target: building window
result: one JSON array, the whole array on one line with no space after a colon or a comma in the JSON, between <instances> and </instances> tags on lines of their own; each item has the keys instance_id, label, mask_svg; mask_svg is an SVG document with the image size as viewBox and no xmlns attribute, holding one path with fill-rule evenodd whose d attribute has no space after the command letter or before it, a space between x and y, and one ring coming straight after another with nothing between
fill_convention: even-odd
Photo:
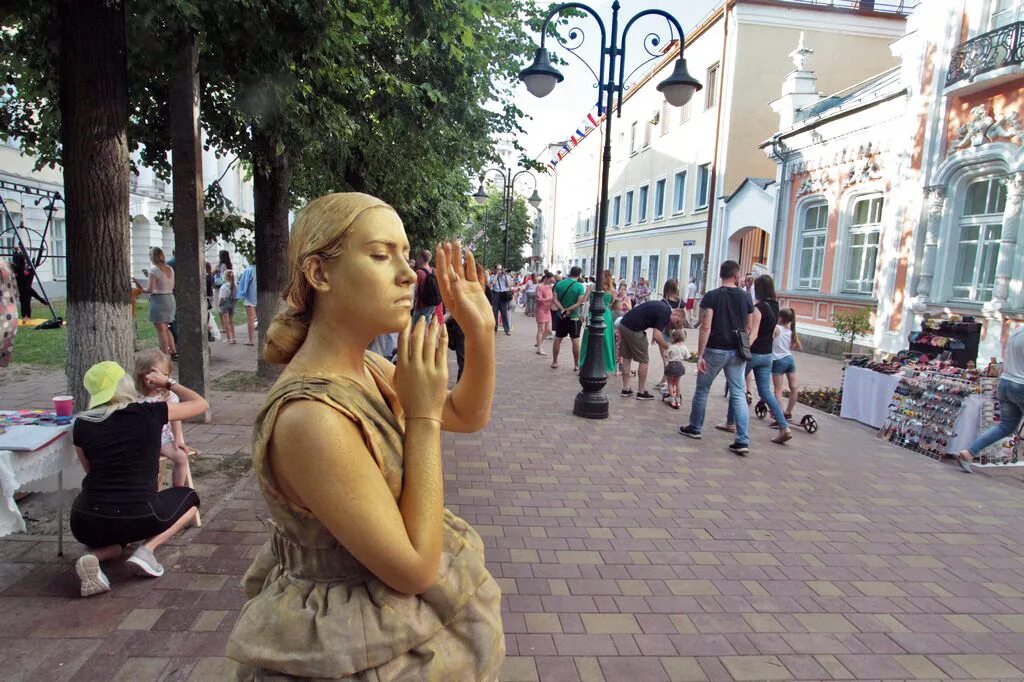
<instances>
[{"instance_id":1,"label":"building window","mask_svg":"<svg viewBox=\"0 0 1024 682\"><path fill-rule=\"evenodd\" d=\"M707 69L705 84L705 95L704 110L712 109L716 104L717 98L717 80L720 69L720 63L715 63Z\"/></svg>"},{"instance_id":2,"label":"building window","mask_svg":"<svg viewBox=\"0 0 1024 682\"><path fill-rule=\"evenodd\" d=\"M23 216L19 213L10 213L11 219L8 219L7 214L3 214L2 221L3 228L0 232L4 234L0 238L0 256L8 258L12 257L17 248L17 241L15 232L13 230L21 225Z\"/></svg>"},{"instance_id":3,"label":"building window","mask_svg":"<svg viewBox=\"0 0 1024 682\"><path fill-rule=\"evenodd\" d=\"M1017 6L1017 0L992 0L991 15L989 30L994 30L1019 20L1017 15L1023 10Z\"/></svg>"},{"instance_id":4,"label":"building window","mask_svg":"<svg viewBox=\"0 0 1024 682\"><path fill-rule=\"evenodd\" d=\"M824 202L819 202L808 205L803 211L799 243L797 289L820 289L826 241L828 212L828 205Z\"/></svg>"},{"instance_id":5,"label":"building window","mask_svg":"<svg viewBox=\"0 0 1024 682\"><path fill-rule=\"evenodd\" d=\"M691 254L690 259L690 277L693 277L698 284L698 289L700 288L703 275L703 254Z\"/></svg>"},{"instance_id":6,"label":"building window","mask_svg":"<svg viewBox=\"0 0 1024 682\"><path fill-rule=\"evenodd\" d=\"M587 259L583 258L581 262L581 266L582 274L585 276L589 275L589 273L587 269Z\"/></svg>"},{"instance_id":7,"label":"building window","mask_svg":"<svg viewBox=\"0 0 1024 682\"><path fill-rule=\"evenodd\" d=\"M638 204L638 222L642 223L647 221L648 202L649 186L645 185L639 189Z\"/></svg>"},{"instance_id":8,"label":"building window","mask_svg":"<svg viewBox=\"0 0 1024 682\"><path fill-rule=\"evenodd\" d=\"M651 255L649 258L649 266L648 270L649 278L648 284L652 289L656 289L658 285L659 267L659 255Z\"/></svg>"},{"instance_id":9,"label":"building window","mask_svg":"<svg viewBox=\"0 0 1024 682\"><path fill-rule=\"evenodd\" d=\"M667 262L667 274L666 272L667 279L674 279L678 281L679 275L680 256L677 254L669 254Z\"/></svg>"},{"instance_id":10,"label":"building window","mask_svg":"<svg viewBox=\"0 0 1024 682\"><path fill-rule=\"evenodd\" d=\"M701 164L698 169L698 208L703 208L708 206L709 202L710 168L710 164Z\"/></svg>"},{"instance_id":11,"label":"building window","mask_svg":"<svg viewBox=\"0 0 1024 682\"><path fill-rule=\"evenodd\" d=\"M619 262L619 277L622 281L626 278L627 272L627 264L628 260L626 256L621 256Z\"/></svg>"},{"instance_id":12,"label":"building window","mask_svg":"<svg viewBox=\"0 0 1024 682\"><path fill-rule=\"evenodd\" d=\"M664 217L664 205L666 181L665 179L661 179L656 182L654 200L654 219L657 220Z\"/></svg>"},{"instance_id":13,"label":"building window","mask_svg":"<svg viewBox=\"0 0 1024 682\"><path fill-rule=\"evenodd\" d=\"M862 294L869 294L873 293L880 235L883 197L860 198L854 205L853 218L848 237L846 272L843 287L843 293Z\"/></svg>"},{"instance_id":14,"label":"building window","mask_svg":"<svg viewBox=\"0 0 1024 682\"><path fill-rule=\"evenodd\" d=\"M685 104L679 108L679 124L681 125L685 123L690 120L691 102L689 101Z\"/></svg>"},{"instance_id":15,"label":"building window","mask_svg":"<svg viewBox=\"0 0 1024 682\"><path fill-rule=\"evenodd\" d=\"M1002 230L1002 220L1007 197L1006 187L999 178L991 177L977 180L968 186L958 224L959 235L951 299L983 303L990 300L992 296Z\"/></svg>"},{"instance_id":16,"label":"building window","mask_svg":"<svg viewBox=\"0 0 1024 682\"><path fill-rule=\"evenodd\" d=\"M61 218L54 218L52 232L52 251L51 256L53 260L53 273L55 278L60 279L66 278L66 241L65 220Z\"/></svg>"},{"instance_id":17,"label":"building window","mask_svg":"<svg viewBox=\"0 0 1024 682\"><path fill-rule=\"evenodd\" d=\"M608 260L608 266L607 268L610 273L614 276L615 264L615 258L611 256ZM603 274L602 272L602 276L603 278Z\"/></svg>"},{"instance_id":18,"label":"building window","mask_svg":"<svg viewBox=\"0 0 1024 682\"><path fill-rule=\"evenodd\" d=\"M638 122L634 121L631 126L630 131L630 154L636 153L637 149L637 132Z\"/></svg>"},{"instance_id":19,"label":"building window","mask_svg":"<svg viewBox=\"0 0 1024 682\"><path fill-rule=\"evenodd\" d=\"M632 281L638 284L642 271L642 256L634 256L633 261Z\"/></svg>"},{"instance_id":20,"label":"building window","mask_svg":"<svg viewBox=\"0 0 1024 682\"><path fill-rule=\"evenodd\" d=\"M621 195L616 195L613 200L613 207L612 209L613 225L618 228L621 224Z\"/></svg>"},{"instance_id":21,"label":"building window","mask_svg":"<svg viewBox=\"0 0 1024 682\"><path fill-rule=\"evenodd\" d=\"M645 149L649 147L651 143L652 131L655 121L650 121L645 123L644 131L644 135L643 148ZM657 115L654 117L657 118Z\"/></svg>"},{"instance_id":22,"label":"building window","mask_svg":"<svg viewBox=\"0 0 1024 682\"><path fill-rule=\"evenodd\" d=\"M677 214L683 212L685 208L685 201L686 179L687 174L684 170L676 173L674 179L674 195L673 212Z\"/></svg>"},{"instance_id":23,"label":"building window","mask_svg":"<svg viewBox=\"0 0 1024 682\"><path fill-rule=\"evenodd\" d=\"M632 224L633 208L633 191L627 191L625 195L625 225L627 226Z\"/></svg>"}]
</instances>

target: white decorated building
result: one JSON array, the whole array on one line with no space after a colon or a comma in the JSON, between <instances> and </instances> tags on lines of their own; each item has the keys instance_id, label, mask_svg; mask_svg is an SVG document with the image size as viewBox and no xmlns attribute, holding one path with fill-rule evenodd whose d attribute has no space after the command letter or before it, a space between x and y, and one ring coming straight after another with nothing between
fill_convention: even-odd
<instances>
[{"instance_id":1,"label":"white decorated building","mask_svg":"<svg viewBox=\"0 0 1024 682\"><path fill-rule=\"evenodd\" d=\"M62 202L56 202L52 220L47 230L47 201L36 204L38 196L8 188L5 184L0 189L13 221L5 215L0 215L0 256L9 258L17 244L12 225L18 225L20 236L34 258L37 254L45 230L46 257L38 268L38 280L49 298L62 298L66 292L66 223ZM171 185L158 179L152 170L142 166L138 176L132 175L130 182L131 269L134 276L144 280L142 269L150 267L149 252L152 247L161 247L169 259L174 251L173 229L157 222L156 216L163 209L172 207ZM63 193L63 176L60 167L34 170L35 159L22 154L17 140L10 139L0 145L0 181ZM240 214L252 219L253 209L252 184L238 163L232 164L233 156L219 157L212 151L204 151L203 156L204 187L219 178L223 192ZM216 243L208 246L205 259L216 264L220 248L228 250L237 269L245 264L229 245Z\"/></svg>"}]
</instances>

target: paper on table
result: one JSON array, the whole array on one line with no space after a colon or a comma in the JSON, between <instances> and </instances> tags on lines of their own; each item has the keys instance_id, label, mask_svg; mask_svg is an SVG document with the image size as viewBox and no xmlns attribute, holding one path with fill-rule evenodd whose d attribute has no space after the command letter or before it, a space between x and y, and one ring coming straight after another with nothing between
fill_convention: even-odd
<instances>
[{"instance_id":1,"label":"paper on table","mask_svg":"<svg viewBox=\"0 0 1024 682\"><path fill-rule=\"evenodd\" d=\"M32 451L41 448L55 440L67 431L67 427L59 427L28 425L16 425L7 427L5 432L0 435L0 450L23 451Z\"/></svg>"}]
</instances>

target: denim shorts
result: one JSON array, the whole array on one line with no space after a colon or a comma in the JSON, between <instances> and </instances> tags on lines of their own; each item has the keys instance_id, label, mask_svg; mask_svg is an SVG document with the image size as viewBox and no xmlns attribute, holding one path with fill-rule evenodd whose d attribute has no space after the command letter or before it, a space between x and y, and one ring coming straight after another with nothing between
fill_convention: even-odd
<instances>
[{"instance_id":1,"label":"denim shorts","mask_svg":"<svg viewBox=\"0 0 1024 682\"><path fill-rule=\"evenodd\" d=\"M774 360L772 364L771 371L772 375L782 375L794 373L796 369L794 357L790 355L779 359Z\"/></svg>"}]
</instances>

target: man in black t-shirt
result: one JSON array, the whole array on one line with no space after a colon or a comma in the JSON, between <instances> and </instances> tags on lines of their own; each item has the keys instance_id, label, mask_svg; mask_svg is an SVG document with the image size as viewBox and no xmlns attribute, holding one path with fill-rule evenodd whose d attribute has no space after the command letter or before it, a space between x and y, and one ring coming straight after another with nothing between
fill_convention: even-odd
<instances>
[{"instance_id":1,"label":"man in black t-shirt","mask_svg":"<svg viewBox=\"0 0 1024 682\"><path fill-rule=\"evenodd\" d=\"M712 384L719 371L724 370L729 389L731 405L736 424L736 439L728 448L736 454L745 455L749 450L748 422L749 414L744 385L746 360L739 356L739 331L751 332L753 305L745 290L739 286L739 263L729 260L720 266L721 287L709 292L701 299L698 350L697 383L692 402L689 424L680 428L680 434L700 440L708 396Z\"/></svg>"},{"instance_id":2,"label":"man in black t-shirt","mask_svg":"<svg viewBox=\"0 0 1024 682\"><path fill-rule=\"evenodd\" d=\"M663 330L673 327L677 328L681 326L683 319L682 311L674 310L667 299L642 303L629 311L619 321L620 353L622 360L622 378L623 386L620 395L628 398L634 394L630 387L631 379L631 360L638 361L638 391L635 397L639 400L652 400L655 398L645 389L649 363L648 345L646 333L647 329L654 329L653 340L664 352L669 346L663 335Z\"/></svg>"}]
</instances>

